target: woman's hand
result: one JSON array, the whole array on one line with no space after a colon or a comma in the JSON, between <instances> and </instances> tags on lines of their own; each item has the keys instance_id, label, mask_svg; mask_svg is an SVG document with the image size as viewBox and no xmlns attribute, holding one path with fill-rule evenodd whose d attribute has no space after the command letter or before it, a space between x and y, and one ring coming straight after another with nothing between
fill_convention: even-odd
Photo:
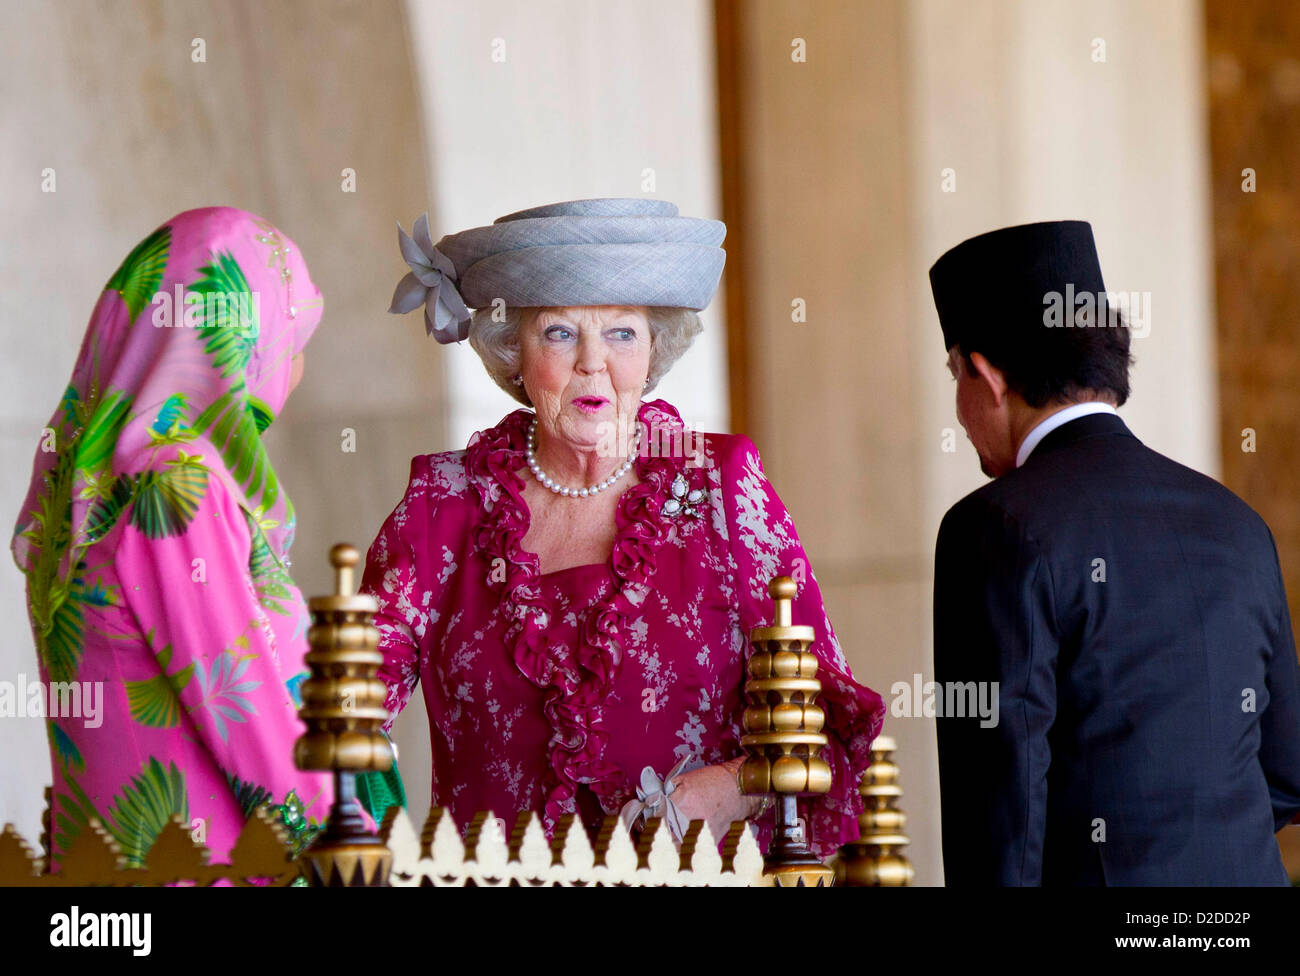
<instances>
[{"instance_id":1,"label":"woman's hand","mask_svg":"<svg viewBox=\"0 0 1300 976\"><path fill-rule=\"evenodd\" d=\"M675 776L676 788L669 796L687 820L706 820L715 840L720 842L734 821L748 819L756 814L762 803L762 796L750 796L740 793L736 772L744 761L742 756L723 763L703 767Z\"/></svg>"}]
</instances>

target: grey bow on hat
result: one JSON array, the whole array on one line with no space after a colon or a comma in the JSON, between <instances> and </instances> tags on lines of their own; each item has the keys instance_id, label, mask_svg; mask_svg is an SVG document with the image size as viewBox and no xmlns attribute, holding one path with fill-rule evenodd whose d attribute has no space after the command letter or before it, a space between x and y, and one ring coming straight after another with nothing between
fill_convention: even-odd
<instances>
[{"instance_id":1,"label":"grey bow on hat","mask_svg":"<svg viewBox=\"0 0 1300 976\"><path fill-rule=\"evenodd\" d=\"M441 343L458 342L467 338L471 316L454 283L457 277L453 263L432 244L426 212L413 225L413 238L405 233L399 224L399 248L411 270L397 285L388 312L395 314L405 314L423 305L427 333Z\"/></svg>"},{"instance_id":2,"label":"grey bow on hat","mask_svg":"<svg viewBox=\"0 0 1300 976\"><path fill-rule=\"evenodd\" d=\"M467 338L470 319L467 307L483 308L501 303L508 307L556 307L613 305L704 309L715 293L726 258L721 245L727 229L721 221L682 217L672 202L646 198L594 198L550 204L508 214L489 225L447 235L432 245L426 215L414 224L414 241L399 229L399 244L412 272L397 286L390 312L408 312L424 302L428 331L441 343Z\"/></svg>"}]
</instances>

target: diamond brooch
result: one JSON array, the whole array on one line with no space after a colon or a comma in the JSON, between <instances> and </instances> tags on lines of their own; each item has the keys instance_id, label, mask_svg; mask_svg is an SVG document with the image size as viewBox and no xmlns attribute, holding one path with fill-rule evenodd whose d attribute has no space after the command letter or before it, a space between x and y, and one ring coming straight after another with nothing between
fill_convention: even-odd
<instances>
[{"instance_id":1,"label":"diamond brooch","mask_svg":"<svg viewBox=\"0 0 1300 976\"><path fill-rule=\"evenodd\" d=\"M699 517L703 503L707 496L707 490L699 488L688 490L688 483L682 474L678 472L673 481L671 487L672 496L665 501L661 512L666 516L674 517L684 514L691 517Z\"/></svg>"}]
</instances>

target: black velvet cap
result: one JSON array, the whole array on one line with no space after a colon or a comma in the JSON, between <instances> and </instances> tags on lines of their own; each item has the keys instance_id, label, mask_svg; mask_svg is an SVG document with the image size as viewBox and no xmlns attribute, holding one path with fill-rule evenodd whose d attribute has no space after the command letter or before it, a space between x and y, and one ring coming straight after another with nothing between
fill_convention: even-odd
<instances>
[{"instance_id":1,"label":"black velvet cap","mask_svg":"<svg viewBox=\"0 0 1300 976\"><path fill-rule=\"evenodd\" d=\"M1036 346L1048 341L1055 330L1044 328L1044 317L1048 293L1067 295L1067 286L1077 295L1086 291L1104 297L1105 290L1091 225L1083 221L1050 221L1006 227L968 239L943 254L929 270L931 287L947 350L960 341L966 350L988 343L999 348L1022 340ZM1075 309L1066 307L1066 314L1073 315Z\"/></svg>"}]
</instances>

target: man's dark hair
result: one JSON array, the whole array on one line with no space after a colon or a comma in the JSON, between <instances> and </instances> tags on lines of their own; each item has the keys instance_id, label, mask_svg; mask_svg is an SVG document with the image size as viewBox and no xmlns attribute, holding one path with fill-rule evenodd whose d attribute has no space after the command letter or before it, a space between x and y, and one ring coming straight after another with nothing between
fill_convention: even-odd
<instances>
[{"instance_id":1,"label":"man's dark hair","mask_svg":"<svg viewBox=\"0 0 1300 976\"><path fill-rule=\"evenodd\" d=\"M1089 393L1114 400L1116 406L1123 406L1130 393L1128 370L1134 361L1130 354L1130 330L1119 309L1104 309L1098 317L1100 324L1094 327L1050 327L1035 323L1030 335L997 329L993 335L1008 337L1008 341L979 339L957 344L969 371L974 372L971 354L977 351L1004 373L1008 385L1032 407L1074 402Z\"/></svg>"}]
</instances>

